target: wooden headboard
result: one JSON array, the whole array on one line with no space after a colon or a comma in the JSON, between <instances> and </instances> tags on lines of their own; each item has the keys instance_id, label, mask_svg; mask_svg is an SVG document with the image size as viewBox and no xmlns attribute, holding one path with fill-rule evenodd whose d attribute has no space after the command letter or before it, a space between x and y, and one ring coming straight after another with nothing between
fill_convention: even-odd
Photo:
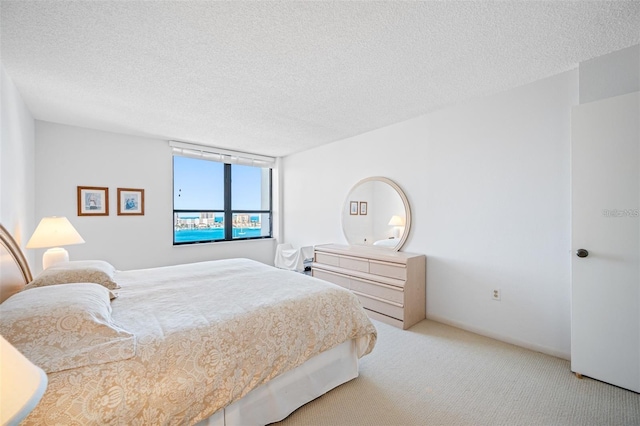
<instances>
[{"instance_id":1,"label":"wooden headboard","mask_svg":"<svg viewBox=\"0 0 640 426\"><path fill-rule=\"evenodd\" d=\"M32 280L32 275L26 259L18 244L4 227L0 224L0 303L12 295L22 290L24 286Z\"/></svg>"}]
</instances>

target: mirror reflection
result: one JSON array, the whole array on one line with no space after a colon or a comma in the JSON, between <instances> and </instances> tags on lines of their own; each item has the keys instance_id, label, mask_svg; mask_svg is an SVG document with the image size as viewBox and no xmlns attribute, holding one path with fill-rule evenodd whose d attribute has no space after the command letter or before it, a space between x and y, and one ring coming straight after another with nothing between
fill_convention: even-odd
<instances>
[{"instance_id":1,"label":"mirror reflection","mask_svg":"<svg viewBox=\"0 0 640 426\"><path fill-rule=\"evenodd\" d=\"M368 246L386 249L399 250L407 238L410 225L410 212L406 196L396 184L387 178L379 177L371 177L358 182L348 194L343 211L342 218L343 230L345 237L350 245Z\"/></svg>"}]
</instances>

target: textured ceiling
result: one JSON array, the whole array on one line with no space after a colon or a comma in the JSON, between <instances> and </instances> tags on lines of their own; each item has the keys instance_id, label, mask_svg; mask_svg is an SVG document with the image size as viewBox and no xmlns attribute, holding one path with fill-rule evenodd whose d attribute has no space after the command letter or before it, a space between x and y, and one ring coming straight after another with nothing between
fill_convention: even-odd
<instances>
[{"instance_id":1,"label":"textured ceiling","mask_svg":"<svg viewBox=\"0 0 640 426\"><path fill-rule=\"evenodd\" d=\"M280 157L402 121L467 99L501 91L572 69L581 61L640 43L640 1L464 2L346 2L78 1L1 1L0 60L36 119L137 135L179 140Z\"/></svg>"}]
</instances>

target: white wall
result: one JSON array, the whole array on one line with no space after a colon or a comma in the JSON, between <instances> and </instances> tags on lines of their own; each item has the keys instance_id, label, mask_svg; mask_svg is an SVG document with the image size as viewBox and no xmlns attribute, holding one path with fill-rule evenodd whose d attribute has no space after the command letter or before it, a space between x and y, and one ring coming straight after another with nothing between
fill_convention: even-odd
<instances>
[{"instance_id":1,"label":"white wall","mask_svg":"<svg viewBox=\"0 0 640 426\"><path fill-rule=\"evenodd\" d=\"M630 47L591 59L580 64L579 73L580 103L586 103L628 93L640 91L640 45L635 45Z\"/></svg>"},{"instance_id":2,"label":"white wall","mask_svg":"<svg viewBox=\"0 0 640 426\"><path fill-rule=\"evenodd\" d=\"M245 257L273 265L275 240L228 242L174 247L172 243L173 221L172 207L173 187L171 150L166 140L143 138L45 122L36 121L36 201L35 209L38 220L45 216L66 216L85 239L85 244L66 247L72 259L104 259L123 270L235 257ZM77 216L77 186L109 187L110 216ZM117 190L119 188L141 188L145 190L145 216L117 216ZM41 259L43 250L37 250L37 259ZM42 270L38 260L35 271Z\"/></svg>"},{"instance_id":3,"label":"white wall","mask_svg":"<svg viewBox=\"0 0 640 426\"><path fill-rule=\"evenodd\" d=\"M570 355L570 156L570 107L578 103L578 73L574 70L506 92L476 100L315 149L284 158L283 210L286 240L296 246L335 242L344 243L340 222L343 201L354 183L368 176L385 176L396 182L407 194L412 211L411 234L403 250L427 254L427 317L568 359ZM494 288L502 289L502 301L494 301L491 296Z\"/></svg>"},{"instance_id":4,"label":"white wall","mask_svg":"<svg viewBox=\"0 0 640 426\"><path fill-rule=\"evenodd\" d=\"M2 66L0 64L0 112L0 126L1 130L0 143L0 222L14 237L25 253L29 262L33 264L34 255L23 249L35 227L34 204L35 197L34 162L34 119L24 103L20 94Z\"/></svg>"},{"instance_id":5,"label":"white wall","mask_svg":"<svg viewBox=\"0 0 640 426\"><path fill-rule=\"evenodd\" d=\"M299 246L336 242L345 243L340 223L343 203L353 184L368 176L387 176L406 191L413 215L412 232L403 250L427 254L427 317L568 359L570 352L569 136L571 106L578 103L577 69L516 89L423 116L279 160L273 192L285 194L281 212L274 201L274 227L283 240ZM272 264L274 240L177 247L171 246L171 160L166 141L128 136L36 121L36 219L48 215L67 215L87 241L85 245L68 247L73 259L104 258L121 269L146 267L228 257L247 257ZM32 203L32 119L3 72L2 77L2 165L1 220L17 216L17 227L32 232L29 216ZM76 217L76 189L77 185L109 186L111 197L110 217ZM138 187L146 189L146 213L144 217L116 217L115 209L116 187ZM5 127L7 103L18 117ZM502 290L502 302L490 300L494 287ZM18 174L20 183L9 187L7 179ZM8 143L8 132L19 133ZM603 68L600 62L592 62L594 68Z\"/></svg>"}]
</instances>

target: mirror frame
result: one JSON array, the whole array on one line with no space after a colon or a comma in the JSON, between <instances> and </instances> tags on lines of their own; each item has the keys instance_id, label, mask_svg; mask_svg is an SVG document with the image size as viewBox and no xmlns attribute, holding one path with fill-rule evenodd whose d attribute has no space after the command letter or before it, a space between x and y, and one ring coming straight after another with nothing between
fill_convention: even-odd
<instances>
[{"instance_id":1,"label":"mirror frame","mask_svg":"<svg viewBox=\"0 0 640 426\"><path fill-rule=\"evenodd\" d=\"M344 212L348 211L350 199L349 195L359 186L367 182L374 181L386 183L396 190L402 201L406 212L405 225L404 232L395 247L384 248L382 247L371 246L371 248L394 251L400 251L408 238L411 226L411 211L407 196L404 192L395 182L388 178L380 176L374 176L372 177L364 178L351 187L348 193L343 206L341 217L341 222L343 234L345 239L349 245L353 245L348 240L345 228Z\"/></svg>"}]
</instances>

